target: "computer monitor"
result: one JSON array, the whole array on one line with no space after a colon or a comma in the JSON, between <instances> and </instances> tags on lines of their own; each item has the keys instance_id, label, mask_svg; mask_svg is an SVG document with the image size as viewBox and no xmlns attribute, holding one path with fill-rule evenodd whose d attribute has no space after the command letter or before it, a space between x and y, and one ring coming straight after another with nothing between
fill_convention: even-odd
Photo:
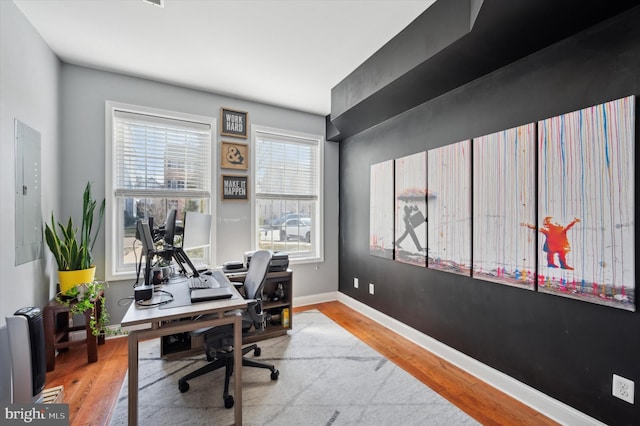
<instances>
[{"instance_id":1,"label":"computer monitor","mask_svg":"<svg viewBox=\"0 0 640 426\"><path fill-rule=\"evenodd\" d=\"M139 220L137 223L137 236L143 244L143 252L141 255L138 270L138 278L143 254L145 256L144 285L149 285L151 281L151 260L155 252L155 248L153 239L149 224L150 223Z\"/></svg>"},{"instance_id":2,"label":"computer monitor","mask_svg":"<svg viewBox=\"0 0 640 426\"><path fill-rule=\"evenodd\" d=\"M141 241L143 246L143 254L146 256L155 249L153 239L150 228L148 223L141 220L137 221L137 234Z\"/></svg>"},{"instance_id":3,"label":"computer monitor","mask_svg":"<svg viewBox=\"0 0 640 426\"><path fill-rule=\"evenodd\" d=\"M203 213L193 212L185 212L183 240L182 245L183 250L189 250L206 247L210 246L210 237L211 231L212 215Z\"/></svg>"},{"instance_id":4,"label":"computer monitor","mask_svg":"<svg viewBox=\"0 0 640 426\"><path fill-rule=\"evenodd\" d=\"M176 229L176 223L177 209L170 209L167 213L164 229L164 241L166 245L170 246L174 246L174 241Z\"/></svg>"}]
</instances>

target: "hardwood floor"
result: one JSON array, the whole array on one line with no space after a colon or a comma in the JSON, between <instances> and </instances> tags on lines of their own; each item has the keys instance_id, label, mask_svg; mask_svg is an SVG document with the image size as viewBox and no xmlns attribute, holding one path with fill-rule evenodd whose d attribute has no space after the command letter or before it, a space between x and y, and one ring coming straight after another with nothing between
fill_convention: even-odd
<instances>
[{"instance_id":1,"label":"hardwood floor","mask_svg":"<svg viewBox=\"0 0 640 426\"><path fill-rule=\"evenodd\" d=\"M467 373L365 316L339 302L331 302L293 309L294 313L307 309L317 309L387 358L399 366L484 425L558 425L554 421Z\"/></svg>"},{"instance_id":2,"label":"hardwood floor","mask_svg":"<svg viewBox=\"0 0 640 426\"><path fill-rule=\"evenodd\" d=\"M70 425L104 425L108 423L128 367L128 341L125 336L106 340L105 344L98 346L98 362L88 364L85 345L73 347L67 352L59 354L56 358L55 370L47 373L46 382L46 388L64 385L64 398L63 402L69 404Z\"/></svg>"},{"instance_id":3,"label":"hardwood floor","mask_svg":"<svg viewBox=\"0 0 640 426\"><path fill-rule=\"evenodd\" d=\"M557 425L552 420L470 375L339 302L329 302L292 309L294 313L312 309L317 309L458 407L484 425ZM127 338L121 337L107 340L104 346L99 346L99 359L97 363L87 363L86 352L81 345L57 356L55 370L47 374L47 388L64 385L64 402L69 404L71 426L108 424L127 370Z\"/></svg>"}]
</instances>

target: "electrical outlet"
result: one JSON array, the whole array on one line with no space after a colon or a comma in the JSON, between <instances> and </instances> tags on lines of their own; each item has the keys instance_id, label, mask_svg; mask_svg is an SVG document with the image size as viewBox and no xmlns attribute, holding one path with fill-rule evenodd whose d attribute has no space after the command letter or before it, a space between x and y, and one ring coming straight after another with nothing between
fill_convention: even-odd
<instances>
[{"instance_id":1,"label":"electrical outlet","mask_svg":"<svg viewBox=\"0 0 640 426\"><path fill-rule=\"evenodd\" d=\"M631 404L634 404L634 382L630 380L620 376L613 374L613 378L612 391L613 396L617 397Z\"/></svg>"},{"instance_id":2,"label":"electrical outlet","mask_svg":"<svg viewBox=\"0 0 640 426\"><path fill-rule=\"evenodd\" d=\"M359 288L359 282L357 277L354 277L353 284L354 288Z\"/></svg>"},{"instance_id":3,"label":"electrical outlet","mask_svg":"<svg viewBox=\"0 0 640 426\"><path fill-rule=\"evenodd\" d=\"M372 296L374 293L374 285L373 283L369 283L369 292Z\"/></svg>"}]
</instances>

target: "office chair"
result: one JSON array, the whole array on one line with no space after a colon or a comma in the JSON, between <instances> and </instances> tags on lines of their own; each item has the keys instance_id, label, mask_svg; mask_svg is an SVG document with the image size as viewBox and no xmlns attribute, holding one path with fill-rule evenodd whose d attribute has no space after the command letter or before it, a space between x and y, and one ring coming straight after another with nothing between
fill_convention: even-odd
<instances>
[{"instance_id":1,"label":"office chair","mask_svg":"<svg viewBox=\"0 0 640 426\"><path fill-rule=\"evenodd\" d=\"M179 379L178 385L180 392L184 393L189 390L188 380L223 367L225 368L225 377L223 397L225 408L231 408L234 404L233 396L229 394L229 383L234 367L233 324L205 329L197 330L192 334L197 335L204 334L205 348L208 364ZM265 315L262 309L262 294L271 258L271 252L266 250L258 250L252 255L244 284L244 290L248 305L246 310L230 312L230 315L242 314L242 323L243 335L253 327L257 330L264 331ZM256 343L241 349L243 355L242 366L262 368L271 370L271 380L278 380L279 372L273 365L244 357L248 352L253 351L255 356L260 356L261 350Z\"/></svg>"}]
</instances>

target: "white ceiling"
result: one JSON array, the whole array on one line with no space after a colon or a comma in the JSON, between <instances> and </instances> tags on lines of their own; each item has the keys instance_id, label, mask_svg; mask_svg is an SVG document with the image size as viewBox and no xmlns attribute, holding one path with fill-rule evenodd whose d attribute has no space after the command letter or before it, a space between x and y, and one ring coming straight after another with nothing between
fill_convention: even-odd
<instances>
[{"instance_id":1,"label":"white ceiling","mask_svg":"<svg viewBox=\"0 0 640 426\"><path fill-rule=\"evenodd\" d=\"M137 0L13 0L55 53L65 62L132 75L323 115L330 114L330 90L431 5L434 0L165 0L162 8Z\"/></svg>"}]
</instances>

